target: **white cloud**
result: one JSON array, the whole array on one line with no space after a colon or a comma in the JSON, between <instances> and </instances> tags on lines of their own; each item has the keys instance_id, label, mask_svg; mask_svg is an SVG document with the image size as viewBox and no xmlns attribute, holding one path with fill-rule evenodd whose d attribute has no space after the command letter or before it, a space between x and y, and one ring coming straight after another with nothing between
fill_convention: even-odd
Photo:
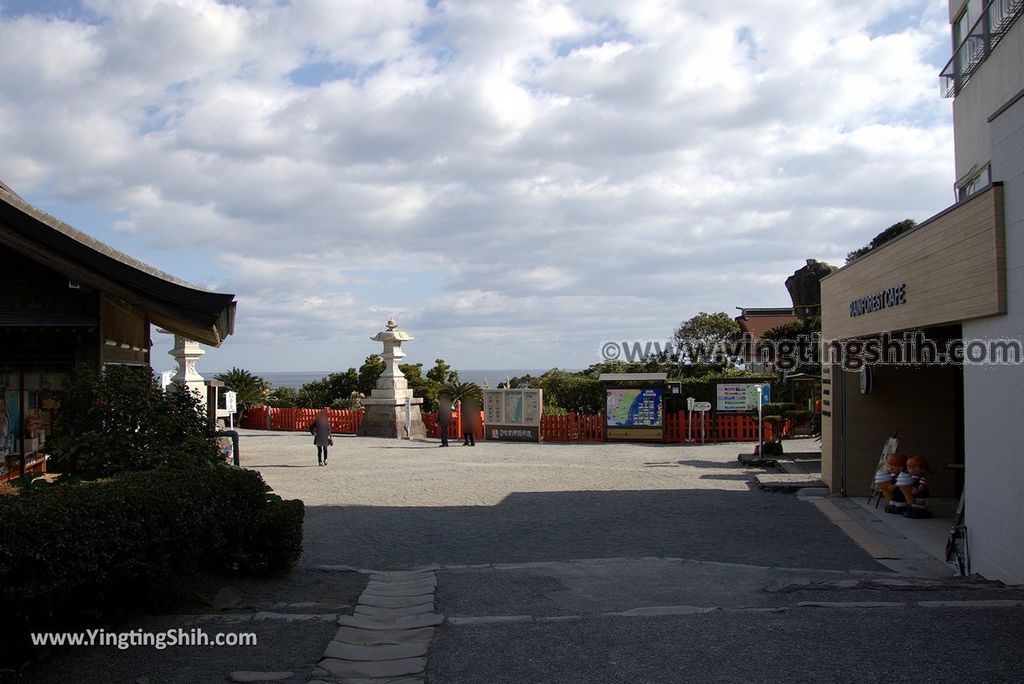
<instances>
[{"instance_id":1,"label":"white cloud","mask_svg":"<svg viewBox=\"0 0 1024 684\"><path fill-rule=\"evenodd\" d=\"M789 303L782 281L810 256L841 263L845 253L905 216L923 220L951 202L952 148L948 103L937 97L935 57L947 44L944 8L922 0L809 0L708 3L661 0L527 0L515 3L303 0L230 3L207 0L87 0L88 15L0 17L0 167L5 182L24 195L98 204L111 214L106 240L144 240L151 250L191 245L223 270L210 280L239 296L239 333L216 352L219 366L236 365L230 352L264 370L353 365L374 349L367 340L392 313L420 331L409 353L466 367L583 366L596 360L598 341L624 335L658 339L696 311Z\"/></svg>"}]
</instances>

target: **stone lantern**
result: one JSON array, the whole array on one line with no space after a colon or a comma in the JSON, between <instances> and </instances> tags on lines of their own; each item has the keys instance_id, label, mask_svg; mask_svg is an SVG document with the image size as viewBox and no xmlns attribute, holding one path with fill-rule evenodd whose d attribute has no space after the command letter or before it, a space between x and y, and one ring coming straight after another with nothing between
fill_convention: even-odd
<instances>
[{"instance_id":1,"label":"stone lantern","mask_svg":"<svg viewBox=\"0 0 1024 684\"><path fill-rule=\"evenodd\" d=\"M387 366L369 396L361 401L366 411L359 435L366 436L397 438L426 437L426 431L421 415L422 398L414 397L405 377L399 368L399 364L405 356L400 344L414 339L410 334L397 328L397 323L393 318L387 321L386 328L370 339L383 343L382 358Z\"/></svg>"}]
</instances>

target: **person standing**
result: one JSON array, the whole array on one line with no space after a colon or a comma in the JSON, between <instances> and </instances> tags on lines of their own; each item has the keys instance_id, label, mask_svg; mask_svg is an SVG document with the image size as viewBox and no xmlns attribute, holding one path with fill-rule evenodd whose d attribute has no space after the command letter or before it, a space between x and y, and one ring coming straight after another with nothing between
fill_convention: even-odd
<instances>
[{"instance_id":1,"label":"person standing","mask_svg":"<svg viewBox=\"0 0 1024 684\"><path fill-rule=\"evenodd\" d=\"M474 398L467 398L462 401L462 425L464 441L462 446L475 446L475 441L474 436L479 422L480 406L478 401Z\"/></svg>"},{"instance_id":2,"label":"person standing","mask_svg":"<svg viewBox=\"0 0 1024 684\"><path fill-rule=\"evenodd\" d=\"M441 442L440 447L448 447L448 432L452 417L452 406L451 399L446 395L440 395L437 422L439 434Z\"/></svg>"},{"instance_id":3,"label":"person standing","mask_svg":"<svg viewBox=\"0 0 1024 684\"><path fill-rule=\"evenodd\" d=\"M317 449L318 466L326 466L328 457L328 447L333 445L333 440L331 436L331 427L326 407L317 414L309 429L314 438L314 443Z\"/></svg>"}]
</instances>

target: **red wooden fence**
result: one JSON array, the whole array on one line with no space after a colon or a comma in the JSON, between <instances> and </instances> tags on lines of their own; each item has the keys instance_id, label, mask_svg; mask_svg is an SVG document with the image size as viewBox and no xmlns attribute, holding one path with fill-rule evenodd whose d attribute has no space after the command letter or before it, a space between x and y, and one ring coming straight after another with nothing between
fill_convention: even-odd
<instances>
[{"instance_id":1,"label":"red wooden fence","mask_svg":"<svg viewBox=\"0 0 1024 684\"><path fill-rule=\"evenodd\" d=\"M307 431L320 409L294 408L271 408L263 406L259 406L250 408L241 426L250 429L268 429L268 410L270 414L269 429L283 431ZM356 434L363 420L364 411L360 409L328 409L327 413L333 433L342 434Z\"/></svg>"},{"instance_id":2,"label":"red wooden fence","mask_svg":"<svg viewBox=\"0 0 1024 684\"><path fill-rule=\"evenodd\" d=\"M605 438L604 431L604 416L599 414L593 415L581 415L573 413L559 415L545 415L541 417L541 432L543 441L556 442L603 442Z\"/></svg>"},{"instance_id":3,"label":"red wooden fence","mask_svg":"<svg viewBox=\"0 0 1024 684\"><path fill-rule=\"evenodd\" d=\"M541 419L541 440L551 442L601 442L605 440L604 416L600 414L588 415L571 413L560 415L544 415ZM306 431L320 409L288 408L269 409L263 406L251 407L241 426L250 429L268 429L267 411L271 411L269 429L284 431ZM705 418L705 441L734 442L756 442L758 438L757 419L749 415L709 414ZM362 409L328 409L332 432L340 434L357 434L365 413ZM681 411L666 414L665 440L670 443L684 443L688 437L687 412ZM421 413L429 437L439 437L436 413ZM461 415L454 411L448 432L449 439L461 439ZM694 414L692 439L700 441L700 420L698 414ZM479 425L475 433L477 439L484 439L485 427L481 411ZM763 427L764 441L772 440L772 426L766 422ZM791 421L785 420L783 435L788 436L791 430Z\"/></svg>"}]
</instances>

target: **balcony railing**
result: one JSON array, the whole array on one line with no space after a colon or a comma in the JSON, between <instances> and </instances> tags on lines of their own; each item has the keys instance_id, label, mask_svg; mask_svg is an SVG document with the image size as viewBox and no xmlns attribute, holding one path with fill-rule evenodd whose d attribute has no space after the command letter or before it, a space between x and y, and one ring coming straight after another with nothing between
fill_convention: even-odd
<instances>
[{"instance_id":1,"label":"balcony railing","mask_svg":"<svg viewBox=\"0 0 1024 684\"><path fill-rule=\"evenodd\" d=\"M985 7L980 17L961 42L940 75L940 89L943 97L954 97L959 94L980 66L988 57L1017 20L1024 12L1024 0L991 0Z\"/></svg>"}]
</instances>

